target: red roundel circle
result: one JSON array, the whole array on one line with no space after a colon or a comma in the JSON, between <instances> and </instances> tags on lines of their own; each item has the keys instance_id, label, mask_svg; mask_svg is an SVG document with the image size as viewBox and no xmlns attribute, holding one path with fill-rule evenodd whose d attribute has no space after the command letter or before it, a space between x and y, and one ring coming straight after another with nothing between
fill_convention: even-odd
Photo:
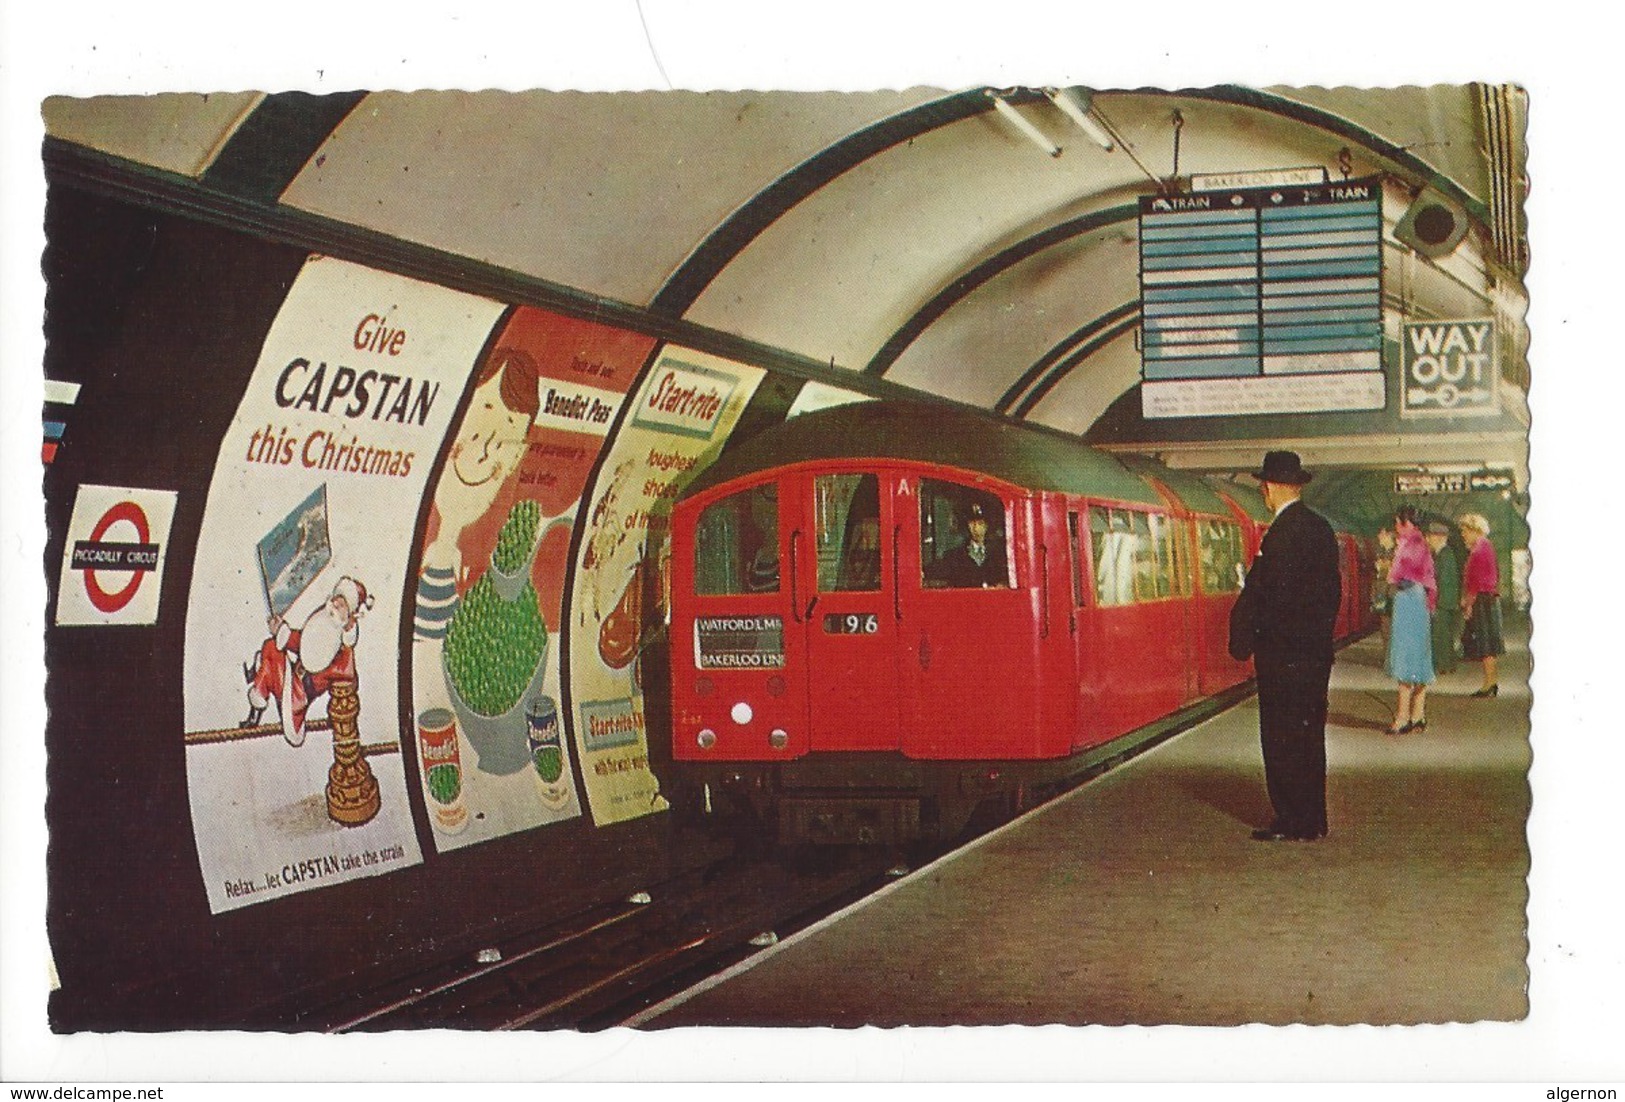
<instances>
[{"instance_id":1,"label":"red roundel circle","mask_svg":"<svg viewBox=\"0 0 1625 1102\"><path fill-rule=\"evenodd\" d=\"M109 614L119 611L128 605L141 585L145 572L138 570L131 571L129 580L121 590L111 593L103 589L93 568L86 567L83 571L88 599L99 611ZM146 514L136 502L126 501L112 506L96 525L90 536L90 542L100 542L113 524L121 520L131 523L137 529L138 543L150 543L150 531Z\"/></svg>"}]
</instances>

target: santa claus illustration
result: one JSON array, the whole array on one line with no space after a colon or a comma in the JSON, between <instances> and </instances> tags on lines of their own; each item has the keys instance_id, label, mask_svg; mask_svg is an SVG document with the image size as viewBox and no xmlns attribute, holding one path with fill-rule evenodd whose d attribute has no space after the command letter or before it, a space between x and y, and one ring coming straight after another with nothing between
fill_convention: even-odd
<instances>
[{"instance_id":1,"label":"santa claus illustration","mask_svg":"<svg viewBox=\"0 0 1625 1102\"><path fill-rule=\"evenodd\" d=\"M279 616L272 616L268 624L271 634L243 669L248 688L249 713L239 727L257 726L269 702L276 701L284 737L292 746L300 746L304 742L306 715L310 706L326 695L337 680L357 680L354 648L359 636L359 619L374 603L361 582L347 576L339 578L328 600L308 617L301 628L293 629Z\"/></svg>"}]
</instances>

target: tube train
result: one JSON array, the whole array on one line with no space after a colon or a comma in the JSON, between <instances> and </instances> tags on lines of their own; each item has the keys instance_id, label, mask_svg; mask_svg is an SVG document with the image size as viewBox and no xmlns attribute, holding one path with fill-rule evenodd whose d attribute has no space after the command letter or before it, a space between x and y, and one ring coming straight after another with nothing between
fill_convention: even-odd
<instances>
[{"instance_id":1,"label":"tube train","mask_svg":"<svg viewBox=\"0 0 1625 1102\"><path fill-rule=\"evenodd\" d=\"M687 488L673 512L670 621L673 763L684 789L744 812L782 843L898 843L955 836L980 804L1015 810L1023 801L1133 747L1151 725L1239 691L1252 671L1227 655L1227 619L1269 515L1257 490L1169 470L1149 460L1121 459L1058 436L947 409L892 402L861 402L801 416L730 449ZM1364 541L1340 531L1344 597L1336 631L1345 639L1369 629L1372 556Z\"/></svg>"}]
</instances>

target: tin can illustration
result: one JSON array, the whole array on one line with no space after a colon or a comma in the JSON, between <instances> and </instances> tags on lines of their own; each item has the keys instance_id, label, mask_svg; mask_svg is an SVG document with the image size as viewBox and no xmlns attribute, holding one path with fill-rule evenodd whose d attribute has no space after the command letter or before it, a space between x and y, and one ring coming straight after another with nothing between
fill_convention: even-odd
<instances>
[{"instance_id":1,"label":"tin can illustration","mask_svg":"<svg viewBox=\"0 0 1625 1102\"><path fill-rule=\"evenodd\" d=\"M528 701L525 709L528 745L543 802L553 809L562 808L568 802L570 794L569 782L565 775L565 763L557 704L551 696L541 694Z\"/></svg>"},{"instance_id":2,"label":"tin can illustration","mask_svg":"<svg viewBox=\"0 0 1625 1102\"><path fill-rule=\"evenodd\" d=\"M464 800L463 781L458 734L455 718L450 709L437 707L424 710L418 716L418 727L420 755L433 825L444 834L456 834L467 827L468 813Z\"/></svg>"}]
</instances>

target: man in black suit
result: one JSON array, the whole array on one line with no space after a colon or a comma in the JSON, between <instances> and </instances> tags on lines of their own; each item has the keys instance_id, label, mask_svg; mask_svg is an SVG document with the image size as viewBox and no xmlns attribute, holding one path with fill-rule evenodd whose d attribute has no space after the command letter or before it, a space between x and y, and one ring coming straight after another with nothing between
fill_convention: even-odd
<instances>
[{"instance_id":1,"label":"man in black suit","mask_svg":"<svg viewBox=\"0 0 1625 1102\"><path fill-rule=\"evenodd\" d=\"M1341 596L1338 547L1330 523L1297 500L1313 475L1303 469L1298 454L1287 451L1270 451L1256 475L1266 502L1275 513L1231 615L1229 651L1238 661L1253 657L1257 676L1261 738L1267 788L1276 815L1271 825L1252 834L1259 841L1310 840L1326 835L1325 780L1325 730L1329 678L1333 660L1333 633Z\"/></svg>"}]
</instances>

